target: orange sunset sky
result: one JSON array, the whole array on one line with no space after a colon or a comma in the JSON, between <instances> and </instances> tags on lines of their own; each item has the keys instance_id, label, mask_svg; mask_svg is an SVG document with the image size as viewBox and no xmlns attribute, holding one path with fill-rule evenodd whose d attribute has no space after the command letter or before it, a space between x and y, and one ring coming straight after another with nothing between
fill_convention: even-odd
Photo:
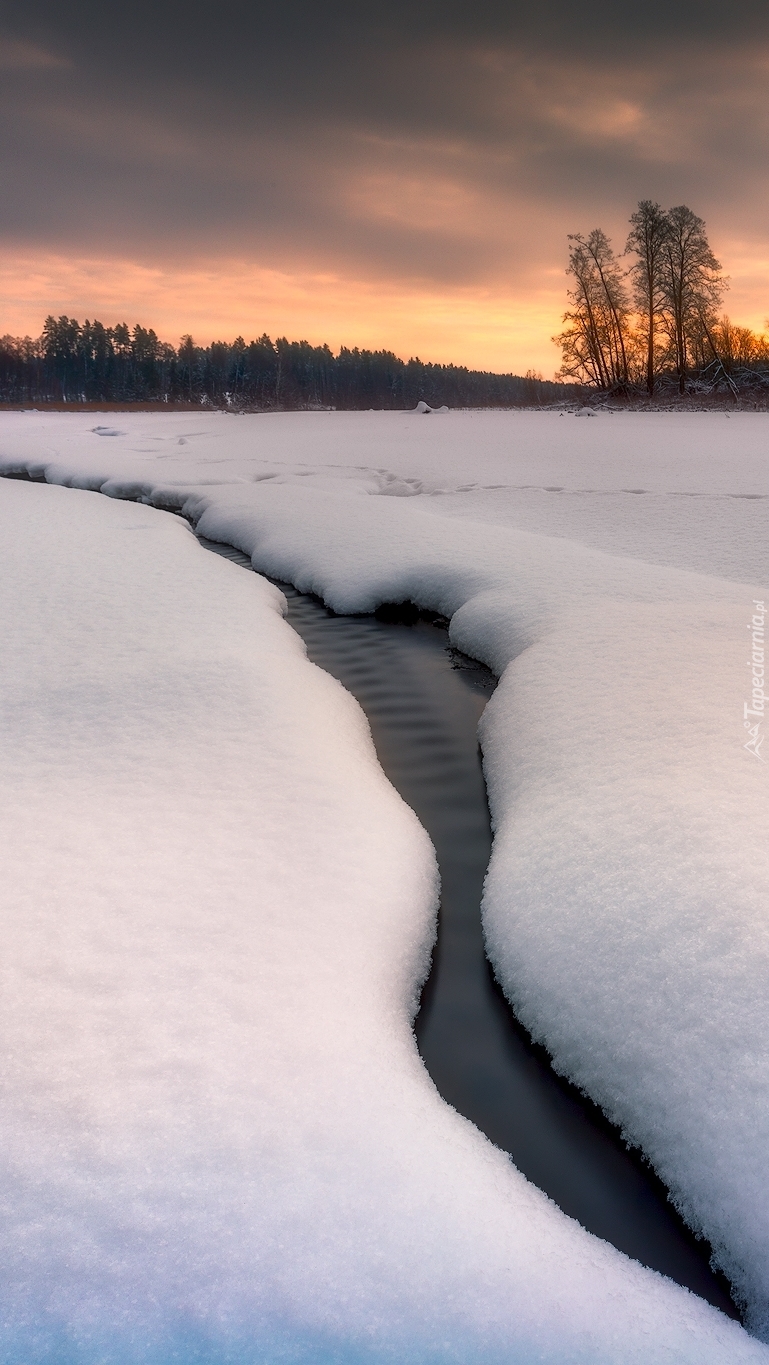
<instances>
[{"instance_id":1,"label":"orange sunset sky","mask_svg":"<svg viewBox=\"0 0 769 1365\"><path fill-rule=\"evenodd\" d=\"M559 356L551 341L565 305L566 233L604 226L619 249L638 198L688 204L706 220L712 244L731 280L724 306L731 317L760 331L769 312L769 216L767 212L766 144L769 19L765 6L746 4L738 27L712 5L645 6L643 17L617 15L616 6L555 3L533 16L516 4L380 6L336 2L329 9L291 0L279 9L227 0L219 7L139 3L129 11L108 2L29 6L11 1L0 24L1 98L6 129L0 221L0 333L38 335L47 312L154 326L166 341L190 331L198 342L262 334L376 348L493 370L554 374Z\"/></svg>"}]
</instances>

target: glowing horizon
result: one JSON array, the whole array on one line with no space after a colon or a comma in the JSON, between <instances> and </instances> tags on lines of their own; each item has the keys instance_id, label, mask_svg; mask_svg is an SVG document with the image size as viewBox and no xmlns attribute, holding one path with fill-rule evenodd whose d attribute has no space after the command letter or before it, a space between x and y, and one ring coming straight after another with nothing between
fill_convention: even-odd
<instances>
[{"instance_id":1,"label":"glowing horizon","mask_svg":"<svg viewBox=\"0 0 769 1365\"><path fill-rule=\"evenodd\" d=\"M391 350L401 356L503 372L523 373L530 368L551 374L557 367L558 352L548 339L560 321L563 288L548 287L519 307L512 299L494 297L491 290L466 287L443 292L379 281L343 280L334 275L310 271L294 274L231 262L196 270L174 271L123 260L71 259L49 254L19 257L0 253L0 287L4 300L2 331L15 336L39 336L46 314L96 318L111 326L120 321L154 328L160 338L178 344L179 336L190 332L199 345L242 335L248 341L262 334L329 345L336 353L341 346Z\"/></svg>"},{"instance_id":2,"label":"glowing horizon","mask_svg":"<svg viewBox=\"0 0 769 1365\"><path fill-rule=\"evenodd\" d=\"M550 379L559 367L559 352L550 339L560 328L567 282L563 271L545 270L540 286L533 280L526 292L502 294L489 285L439 290L422 285L385 281L346 279L327 272L266 269L236 259L179 271L132 261L69 257L45 252L32 255L0 252L0 291L4 303L0 331L15 336L39 337L45 316L66 314L79 319L153 327L161 340L177 345L180 337L189 332L198 344L233 340L239 334L249 341L263 334L330 346L335 353L343 346L392 351L399 356L501 373L535 371ZM769 257L755 257L735 242L725 264L731 265L731 286L723 307L732 320L757 332L765 330L767 306L755 307L756 296L769 299Z\"/></svg>"},{"instance_id":3,"label":"glowing horizon","mask_svg":"<svg viewBox=\"0 0 769 1365\"><path fill-rule=\"evenodd\" d=\"M187 331L201 343L262 334L369 348L500 372L554 374L560 358L552 342L566 305L567 234L602 226L621 253L631 212L641 198L688 205L706 221L710 242L733 281L724 306L734 320L760 332L769 313L769 247L764 180L769 11L759 5L736 27L720 9L704 23L652 0L642 14L577 13L563 0L553 0L546 17L488 0L473 8L432 0L417 8L392 0L388 23L375 5L332 0L331 10L292 0L280 7L205 10L194 25L176 22L174 7L137 0L131 11L105 11L79 0L73 13L45 0L33 8L9 0L15 18L0 22L0 99L6 131L0 219L0 333L38 335L46 313L143 324L174 344Z\"/></svg>"}]
</instances>

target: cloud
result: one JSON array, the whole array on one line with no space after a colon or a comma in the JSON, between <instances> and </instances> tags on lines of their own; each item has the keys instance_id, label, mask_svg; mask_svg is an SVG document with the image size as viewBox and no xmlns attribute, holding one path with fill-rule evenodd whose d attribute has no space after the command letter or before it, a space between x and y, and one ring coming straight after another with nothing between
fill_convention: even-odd
<instances>
[{"instance_id":1,"label":"cloud","mask_svg":"<svg viewBox=\"0 0 769 1365\"><path fill-rule=\"evenodd\" d=\"M188 265L204 262L222 279L235 260L286 279L333 277L371 307L378 297L505 299L513 313L542 316L538 291L562 279L566 233L600 224L623 243L628 216L639 197L688 203L707 220L715 250L730 264L721 242L751 242L749 254L741 247L741 278L763 281L763 269L743 266L753 250L757 262L767 257L766 76L769 67L769 6L748 0L740 8L739 24L722 4L651 1L629 13L599 0L588 7L552 0L535 11L511 0L224 0L220 5L137 0L129 8L113 0L6 1L0 115L6 128L0 171L0 241L8 253L133 262L181 280Z\"/></svg>"},{"instance_id":2,"label":"cloud","mask_svg":"<svg viewBox=\"0 0 769 1365\"><path fill-rule=\"evenodd\" d=\"M47 70L70 67L69 61L50 52L32 42L21 39L6 38L0 37L0 71L8 72L15 71Z\"/></svg>"}]
</instances>

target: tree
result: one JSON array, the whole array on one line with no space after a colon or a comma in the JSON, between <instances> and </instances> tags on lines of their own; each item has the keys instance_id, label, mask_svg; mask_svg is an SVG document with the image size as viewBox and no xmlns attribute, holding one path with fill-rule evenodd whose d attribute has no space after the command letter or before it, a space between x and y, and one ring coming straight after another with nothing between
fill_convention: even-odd
<instances>
[{"instance_id":1,"label":"tree","mask_svg":"<svg viewBox=\"0 0 769 1365\"><path fill-rule=\"evenodd\" d=\"M719 359L713 340L715 317L725 286L721 266L711 250L705 230L705 223L684 204L669 210L665 216L667 227L663 248L663 265L661 275L661 317L669 341L680 393L685 392L689 365L702 350L703 339L708 341L715 359Z\"/></svg>"},{"instance_id":2,"label":"tree","mask_svg":"<svg viewBox=\"0 0 769 1365\"><path fill-rule=\"evenodd\" d=\"M624 275L605 232L595 228L586 238L579 234L570 235L569 262L567 273L576 282L567 295L572 306L564 316L566 330L553 340L561 347L563 360L560 376L589 381L602 389L626 389L630 379L628 348L630 307Z\"/></svg>"},{"instance_id":3,"label":"tree","mask_svg":"<svg viewBox=\"0 0 769 1365\"><path fill-rule=\"evenodd\" d=\"M769 360L769 344L765 335L756 335L750 328L734 325L725 314L713 329L721 361L730 372L748 369L757 365L766 365Z\"/></svg>"},{"instance_id":4,"label":"tree","mask_svg":"<svg viewBox=\"0 0 769 1365\"><path fill-rule=\"evenodd\" d=\"M658 203L643 199L630 219L631 229L627 240L626 252L635 252L636 260L631 269L635 302L640 316L645 342L645 378L648 395L653 395L657 370L657 336L665 299L664 272L667 260L665 251L668 231L668 216Z\"/></svg>"},{"instance_id":5,"label":"tree","mask_svg":"<svg viewBox=\"0 0 769 1365\"><path fill-rule=\"evenodd\" d=\"M63 315L57 319L50 314L45 321L41 338L43 353L46 364L56 377L62 399L66 402L79 382L78 355L81 331L78 321Z\"/></svg>"},{"instance_id":6,"label":"tree","mask_svg":"<svg viewBox=\"0 0 769 1365\"><path fill-rule=\"evenodd\" d=\"M188 400L192 402L193 394L193 386L196 376L198 361L198 351L191 335L186 334L182 337L178 351L178 361L182 390L186 388Z\"/></svg>"}]
</instances>

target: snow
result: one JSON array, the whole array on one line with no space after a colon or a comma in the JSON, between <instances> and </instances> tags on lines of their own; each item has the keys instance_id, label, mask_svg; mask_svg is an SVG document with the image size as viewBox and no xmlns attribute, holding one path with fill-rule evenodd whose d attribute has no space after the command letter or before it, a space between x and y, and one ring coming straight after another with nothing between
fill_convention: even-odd
<instances>
[{"instance_id":1,"label":"snow","mask_svg":"<svg viewBox=\"0 0 769 1365\"><path fill-rule=\"evenodd\" d=\"M519 1014L556 1059L642 1146L749 1303L751 1330L769 1339L767 968L766 766L744 747L751 616L769 578L757 509L769 495L764 415L447 414L426 425L414 414L321 414L243 417L122 415L113 429L86 415L6 414L0 426L0 465L112 496L1 484L4 638L17 642L5 676L9 710L3 832L6 894L15 896L4 948L3 1036L7 1039L3 1268L9 1359L165 1360L199 1351L208 1360L619 1361L769 1359L767 1349L693 1297L630 1262L565 1218L435 1094L416 1054L408 1025L433 934L435 871L427 838L380 774L360 712L343 690L307 663L268 584L200 551L182 521L118 499L135 497L192 517L202 534L244 548L255 565L350 612L406 597L451 616L453 640L504 676L483 720L483 746L496 838L483 912L492 960Z\"/></svg>"}]
</instances>

